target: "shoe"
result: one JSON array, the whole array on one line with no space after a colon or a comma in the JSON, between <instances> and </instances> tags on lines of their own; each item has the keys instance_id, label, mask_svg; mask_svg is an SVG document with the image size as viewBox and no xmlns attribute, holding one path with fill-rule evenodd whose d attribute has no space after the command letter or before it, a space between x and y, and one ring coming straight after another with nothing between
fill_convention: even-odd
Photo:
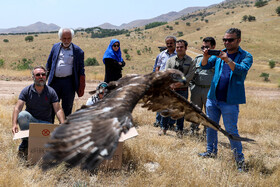
<instances>
[{"instance_id":1,"label":"shoe","mask_svg":"<svg viewBox=\"0 0 280 187\"><path fill-rule=\"evenodd\" d=\"M163 129L160 129L160 131L158 133L159 136L164 135L166 135L167 130Z\"/></svg>"},{"instance_id":2,"label":"shoe","mask_svg":"<svg viewBox=\"0 0 280 187\"><path fill-rule=\"evenodd\" d=\"M27 159L28 153L28 140L22 140L22 142L19 146L18 151L18 155L20 158Z\"/></svg>"},{"instance_id":3,"label":"shoe","mask_svg":"<svg viewBox=\"0 0 280 187\"><path fill-rule=\"evenodd\" d=\"M159 127L160 125L160 123L159 122L155 122L154 125L154 127Z\"/></svg>"},{"instance_id":4,"label":"shoe","mask_svg":"<svg viewBox=\"0 0 280 187\"><path fill-rule=\"evenodd\" d=\"M236 162L237 166L238 173L239 172L244 172L245 170L245 163L243 159L242 161L238 161Z\"/></svg>"},{"instance_id":5,"label":"shoe","mask_svg":"<svg viewBox=\"0 0 280 187\"><path fill-rule=\"evenodd\" d=\"M177 137L180 139L184 138L183 137L183 131L180 130L176 132Z\"/></svg>"},{"instance_id":6,"label":"shoe","mask_svg":"<svg viewBox=\"0 0 280 187\"><path fill-rule=\"evenodd\" d=\"M214 153L207 151L203 153L200 153L197 155L203 158L216 158L217 157L217 153Z\"/></svg>"},{"instance_id":7,"label":"shoe","mask_svg":"<svg viewBox=\"0 0 280 187\"><path fill-rule=\"evenodd\" d=\"M169 124L168 127L169 125L169 130L175 131L176 129L175 125L173 124Z\"/></svg>"}]
</instances>

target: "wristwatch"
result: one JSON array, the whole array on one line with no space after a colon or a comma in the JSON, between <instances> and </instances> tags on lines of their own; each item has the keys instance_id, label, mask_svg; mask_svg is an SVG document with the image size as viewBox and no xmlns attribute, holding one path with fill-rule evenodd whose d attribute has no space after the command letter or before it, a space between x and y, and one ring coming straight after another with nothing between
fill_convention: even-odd
<instances>
[{"instance_id":1,"label":"wristwatch","mask_svg":"<svg viewBox=\"0 0 280 187\"><path fill-rule=\"evenodd\" d=\"M228 58L228 62L225 62L226 64L230 64L228 63L233 62L231 58Z\"/></svg>"}]
</instances>

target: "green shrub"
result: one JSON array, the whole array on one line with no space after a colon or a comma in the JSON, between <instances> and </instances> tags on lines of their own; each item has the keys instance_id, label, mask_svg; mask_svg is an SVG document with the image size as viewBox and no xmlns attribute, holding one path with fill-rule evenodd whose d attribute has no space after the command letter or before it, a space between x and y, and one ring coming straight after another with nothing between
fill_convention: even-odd
<instances>
[{"instance_id":1,"label":"green shrub","mask_svg":"<svg viewBox=\"0 0 280 187\"><path fill-rule=\"evenodd\" d=\"M186 25L189 26L191 25L190 22L187 22Z\"/></svg>"},{"instance_id":2,"label":"green shrub","mask_svg":"<svg viewBox=\"0 0 280 187\"><path fill-rule=\"evenodd\" d=\"M29 59L23 58L20 62L20 59L17 63L15 62L11 64L12 69L21 70L23 70L32 69L32 68L31 64L33 63L31 59Z\"/></svg>"},{"instance_id":3,"label":"green shrub","mask_svg":"<svg viewBox=\"0 0 280 187\"><path fill-rule=\"evenodd\" d=\"M34 39L34 37L32 36L26 36L25 39L25 41L32 42Z\"/></svg>"},{"instance_id":4,"label":"green shrub","mask_svg":"<svg viewBox=\"0 0 280 187\"><path fill-rule=\"evenodd\" d=\"M279 5L276 9L276 13L277 13L279 17L280 15L280 7Z\"/></svg>"},{"instance_id":5,"label":"green shrub","mask_svg":"<svg viewBox=\"0 0 280 187\"><path fill-rule=\"evenodd\" d=\"M267 5L268 1L258 0L255 2L255 5L257 8L262 7L266 5Z\"/></svg>"},{"instance_id":6,"label":"green shrub","mask_svg":"<svg viewBox=\"0 0 280 187\"><path fill-rule=\"evenodd\" d=\"M128 49L123 49L123 52L126 54L128 54Z\"/></svg>"},{"instance_id":7,"label":"green shrub","mask_svg":"<svg viewBox=\"0 0 280 187\"><path fill-rule=\"evenodd\" d=\"M184 35L183 32L179 31L176 33L178 33L178 37L180 37Z\"/></svg>"},{"instance_id":8,"label":"green shrub","mask_svg":"<svg viewBox=\"0 0 280 187\"><path fill-rule=\"evenodd\" d=\"M274 60L270 60L269 63L270 68L273 69L275 67L276 63Z\"/></svg>"},{"instance_id":9,"label":"green shrub","mask_svg":"<svg viewBox=\"0 0 280 187\"><path fill-rule=\"evenodd\" d=\"M154 23L150 23L146 25L145 24L145 29L149 29L163 25L167 24L167 22L152 22Z\"/></svg>"},{"instance_id":10,"label":"green shrub","mask_svg":"<svg viewBox=\"0 0 280 187\"><path fill-rule=\"evenodd\" d=\"M175 22L175 25L179 25L179 22Z\"/></svg>"},{"instance_id":11,"label":"green shrub","mask_svg":"<svg viewBox=\"0 0 280 187\"><path fill-rule=\"evenodd\" d=\"M99 64L96 58L94 57L92 58L87 58L84 64L86 65L84 66L99 66Z\"/></svg>"},{"instance_id":12,"label":"green shrub","mask_svg":"<svg viewBox=\"0 0 280 187\"><path fill-rule=\"evenodd\" d=\"M253 16L249 15L248 18L248 20L249 22L254 21L256 20L255 16Z\"/></svg>"},{"instance_id":13,"label":"green shrub","mask_svg":"<svg viewBox=\"0 0 280 187\"><path fill-rule=\"evenodd\" d=\"M0 67L1 69L4 65L4 60L2 59L0 59Z\"/></svg>"},{"instance_id":14,"label":"green shrub","mask_svg":"<svg viewBox=\"0 0 280 187\"><path fill-rule=\"evenodd\" d=\"M268 82L269 80L269 73L263 73L265 72L261 73L260 77L263 77L265 82Z\"/></svg>"},{"instance_id":15,"label":"green shrub","mask_svg":"<svg viewBox=\"0 0 280 187\"><path fill-rule=\"evenodd\" d=\"M126 60L131 60L131 58L129 54L126 54L125 58L126 56Z\"/></svg>"},{"instance_id":16,"label":"green shrub","mask_svg":"<svg viewBox=\"0 0 280 187\"><path fill-rule=\"evenodd\" d=\"M7 39L3 39L3 42L8 43L10 41Z\"/></svg>"},{"instance_id":17,"label":"green shrub","mask_svg":"<svg viewBox=\"0 0 280 187\"><path fill-rule=\"evenodd\" d=\"M141 55L141 51L139 50L137 50L137 54L140 55Z\"/></svg>"}]
</instances>

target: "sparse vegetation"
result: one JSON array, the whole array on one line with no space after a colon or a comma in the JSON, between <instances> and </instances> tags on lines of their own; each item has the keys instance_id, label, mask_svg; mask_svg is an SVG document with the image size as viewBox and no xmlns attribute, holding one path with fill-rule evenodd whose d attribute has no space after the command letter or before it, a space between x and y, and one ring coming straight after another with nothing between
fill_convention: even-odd
<instances>
[{"instance_id":1,"label":"sparse vegetation","mask_svg":"<svg viewBox=\"0 0 280 187\"><path fill-rule=\"evenodd\" d=\"M268 82L269 80L269 73L263 73L265 72L261 73L260 77L263 77L265 82Z\"/></svg>"},{"instance_id":2,"label":"sparse vegetation","mask_svg":"<svg viewBox=\"0 0 280 187\"><path fill-rule=\"evenodd\" d=\"M24 41L31 42L35 39L34 38L33 36L26 36L25 39L26 40Z\"/></svg>"},{"instance_id":3,"label":"sparse vegetation","mask_svg":"<svg viewBox=\"0 0 280 187\"><path fill-rule=\"evenodd\" d=\"M270 60L269 63L270 68L273 69L275 67L276 63L274 60Z\"/></svg>"},{"instance_id":4,"label":"sparse vegetation","mask_svg":"<svg viewBox=\"0 0 280 187\"><path fill-rule=\"evenodd\" d=\"M128 54L125 55L126 60L131 60L131 56Z\"/></svg>"},{"instance_id":5,"label":"sparse vegetation","mask_svg":"<svg viewBox=\"0 0 280 187\"><path fill-rule=\"evenodd\" d=\"M92 58L87 58L84 63L85 66L99 66L99 64L96 58L94 57Z\"/></svg>"},{"instance_id":6,"label":"sparse vegetation","mask_svg":"<svg viewBox=\"0 0 280 187\"><path fill-rule=\"evenodd\" d=\"M276 9L276 13L277 13L279 17L280 15L280 7L279 5Z\"/></svg>"},{"instance_id":7,"label":"sparse vegetation","mask_svg":"<svg viewBox=\"0 0 280 187\"><path fill-rule=\"evenodd\" d=\"M128 49L124 48L126 49L123 49L123 52L126 54L128 54Z\"/></svg>"},{"instance_id":8,"label":"sparse vegetation","mask_svg":"<svg viewBox=\"0 0 280 187\"><path fill-rule=\"evenodd\" d=\"M4 60L2 59L0 59L0 68L4 67Z\"/></svg>"},{"instance_id":9,"label":"sparse vegetation","mask_svg":"<svg viewBox=\"0 0 280 187\"><path fill-rule=\"evenodd\" d=\"M180 37L184 35L182 31L178 31L177 33L179 38Z\"/></svg>"},{"instance_id":10,"label":"sparse vegetation","mask_svg":"<svg viewBox=\"0 0 280 187\"><path fill-rule=\"evenodd\" d=\"M255 2L255 6L258 8L262 7L268 4L268 1L258 0Z\"/></svg>"},{"instance_id":11,"label":"sparse vegetation","mask_svg":"<svg viewBox=\"0 0 280 187\"><path fill-rule=\"evenodd\" d=\"M33 63L34 62L30 59L22 58L24 59L17 61L19 62L15 62L11 64L12 69L19 70L23 70L32 69L31 63L32 65Z\"/></svg>"},{"instance_id":12,"label":"sparse vegetation","mask_svg":"<svg viewBox=\"0 0 280 187\"><path fill-rule=\"evenodd\" d=\"M163 25L167 24L167 22L152 22L154 23L150 23L146 25L145 24L145 29L149 29Z\"/></svg>"}]
</instances>

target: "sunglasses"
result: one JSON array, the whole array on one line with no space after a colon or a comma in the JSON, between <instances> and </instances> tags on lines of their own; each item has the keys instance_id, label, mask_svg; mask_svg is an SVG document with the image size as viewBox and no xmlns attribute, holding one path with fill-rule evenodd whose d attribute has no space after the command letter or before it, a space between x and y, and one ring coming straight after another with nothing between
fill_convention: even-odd
<instances>
[{"instance_id":1,"label":"sunglasses","mask_svg":"<svg viewBox=\"0 0 280 187\"><path fill-rule=\"evenodd\" d=\"M231 43L232 42L236 39L238 38L227 38L229 39L223 38L223 40L222 38L223 42L227 42Z\"/></svg>"},{"instance_id":2,"label":"sunglasses","mask_svg":"<svg viewBox=\"0 0 280 187\"><path fill-rule=\"evenodd\" d=\"M119 47L119 45L113 45L113 47Z\"/></svg>"},{"instance_id":3,"label":"sunglasses","mask_svg":"<svg viewBox=\"0 0 280 187\"><path fill-rule=\"evenodd\" d=\"M44 76L46 76L46 73L41 73L43 74L38 73L34 75L37 77Z\"/></svg>"},{"instance_id":4,"label":"sunglasses","mask_svg":"<svg viewBox=\"0 0 280 187\"><path fill-rule=\"evenodd\" d=\"M211 47L207 46L202 46L201 49L202 50L206 49L204 48L208 49Z\"/></svg>"}]
</instances>

